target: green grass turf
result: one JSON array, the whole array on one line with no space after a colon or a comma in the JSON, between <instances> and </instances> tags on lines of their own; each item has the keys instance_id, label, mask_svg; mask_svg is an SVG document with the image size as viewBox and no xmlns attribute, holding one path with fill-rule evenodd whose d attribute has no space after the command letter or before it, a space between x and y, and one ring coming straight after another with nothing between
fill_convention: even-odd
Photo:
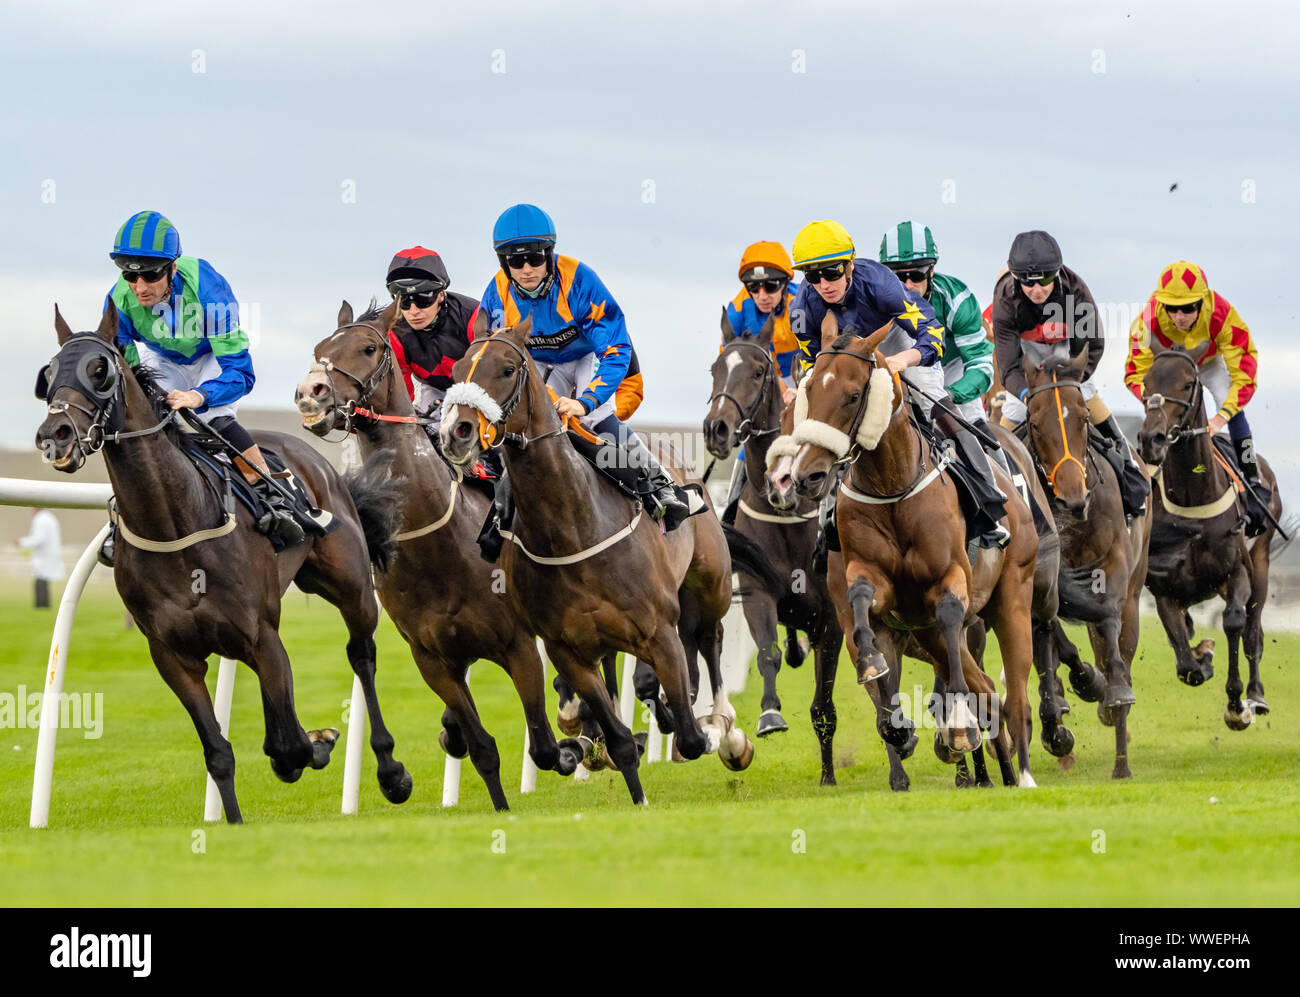
<instances>
[{"instance_id":1,"label":"green grass turf","mask_svg":"<svg viewBox=\"0 0 1300 997\"><path fill-rule=\"evenodd\" d=\"M809 723L812 663L779 676L788 733L759 742L753 767L731 774L715 758L642 767L650 808L633 808L619 775L601 771L584 786L543 771L535 795L519 794L523 715L504 673L486 661L474 667L473 688L481 713L498 743L511 814L494 814L480 780L466 761L459 808L440 808L443 756L436 742L442 705L423 684L391 622L381 623L379 692L400 758L414 774L415 793L398 808L381 799L368 747L359 816L341 817L342 741L328 767L287 786L275 779L261 750L262 718L255 676L240 666L232 720L243 828L201 824L204 778L199 743L187 716L154 670L139 632L125 630L115 592L96 584L85 599L73 636L66 691L104 693L102 738L87 741L76 729L60 732L49 830L27 828L36 731L0 729L0 903L12 905L165 905L766 904L899 906L1288 904L1300 894L1300 797L1295 740L1285 734L1300 702L1300 680L1289 664L1300 648L1300 636L1268 636L1263 676L1273 713L1242 734L1222 724L1226 647L1220 635L1215 679L1197 690L1180 685L1157 620L1146 619L1133 683L1139 699L1131 717L1133 780L1112 782L1113 733L1097 724L1094 707L1073 700L1077 766L1062 772L1035 739L1033 759L1038 790L954 790L952 769L933 758L928 730L910 762L911 792L890 793L883 748L869 721L866 697L843 664L838 683L837 788L818 787L819 757ZM328 605L294 591L286 599L283 635L295 666L296 700L304 727L337 725L351 686L341 621ZM13 585L0 590L0 694L39 690L54 617L26 608L27 588ZM744 729L755 727L761 684L752 665L748 688L734 699ZM903 688L929 681L928 668L907 661ZM997 674L995 644L986 667Z\"/></svg>"}]
</instances>

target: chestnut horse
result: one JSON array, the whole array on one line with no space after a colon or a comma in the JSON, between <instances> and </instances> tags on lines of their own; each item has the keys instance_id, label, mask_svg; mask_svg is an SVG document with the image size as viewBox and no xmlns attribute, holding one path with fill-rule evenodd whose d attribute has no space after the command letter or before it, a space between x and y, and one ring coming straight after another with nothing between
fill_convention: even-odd
<instances>
[{"instance_id":1,"label":"chestnut horse","mask_svg":"<svg viewBox=\"0 0 1300 997\"><path fill-rule=\"evenodd\" d=\"M1038 539L1029 509L1000 468L995 471L1007 499L1007 524L1013 537L1005 549L980 550L972 563L966 548L966 526L954 484L942 471L947 459L915 428L900 378L891 376L877 348L893 328L891 322L864 339L851 333L836 338L835 314L827 313L818 360L801 383L793 435L800 447L791 469L796 489L807 498L825 494L837 464L848 462L850 473L840 489L836 512L847 588L841 620L861 683L869 687L877 706L877 728L888 741L901 744L910 734L872 685L894 670L882 646L894 644L899 634L910 634L935 667L941 740L949 752L966 753L981 745L980 726L996 727L996 743L1007 780L1012 745L1019 765L1019 785L1035 786L1029 767L1030 713L1026 686L1032 659L1031 615ZM1007 699L1003 704L966 645L965 629L978 616L982 617L998 637L1007 677ZM985 707L978 719L969 702L972 690L982 695Z\"/></svg>"},{"instance_id":2,"label":"chestnut horse","mask_svg":"<svg viewBox=\"0 0 1300 997\"><path fill-rule=\"evenodd\" d=\"M710 515L690 517L667 535L640 507L573 449L550 397L541 370L527 352L532 318L488 337L486 316L479 314L472 347L453 369L458 384L449 389L441 430L443 452L456 467L471 467L486 447L501 446L516 508L500 559L510 600L531 631L540 635L558 672L593 712L635 804L647 802L637 773L638 749L629 729L623 724L597 667L603 656L621 650L650 665L667 698L679 753L688 760L718 749L738 767L747 766L753 747L733 725L734 713L721 689L706 733L692 711L687 663L677 625L687 622L712 674L718 674L723 618L730 606L732 565L720 523ZM679 484L685 479L666 450L659 447L658 459Z\"/></svg>"},{"instance_id":3,"label":"chestnut horse","mask_svg":"<svg viewBox=\"0 0 1300 997\"><path fill-rule=\"evenodd\" d=\"M1222 621L1229 653L1225 723L1232 730L1242 730L1269 710L1259 672L1263 648L1262 612L1267 596L1271 547L1278 533L1271 523L1262 535L1247 540L1243 533L1244 508L1233 478L1209 437L1198 364L1211 344L1206 343L1190 351L1164 347L1153 339L1153 361L1144 378L1146 413L1138 442L1153 479L1154 520L1145 583L1155 597L1159 615L1175 655L1177 676L1188 685L1200 685L1212 676L1213 640L1204 640L1194 649L1189 607L1217 595L1225 601ZM1283 507L1275 476L1267 463L1259 457L1260 475L1272 490L1270 510L1277 520ZM1250 672L1245 701L1239 671L1238 647L1243 637Z\"/></svg>"},{"instance_id":4,"label":"chestnut horse","mask_svg":"<svg viewBox=\"0 0 1300 997\"><path fill-rule=\"evenodd\" d=\"M1100 692L1099 718L1115 729L1114 778L1129 778L1127 717L1136 700L1131 685L1131 666L1139 635L1139 597L1147 572L1147 552L1151 518L1150 504L1145 515L1126 522L1118 480L1110 461L1098 457L1088 444L1089 422L1081 384L1087 361L1087 352L1070 359L1067 344L1024 343L1024 368L1028 389L1026 398L1029 445L1041 481L1053 496L1053 513L1061 540L1060 617L1086 623L1093 651L1106 681L1103 689L1061 632L1063 654L1071 668L1071 684L1082 698L1095 702Z\"/></svg>"},{"instance_id":5,"label":"chestnut horse","mask_svg":"<svg viewBox=\"0 0 1300 997\"><path fill-rule=\"evenodd\" d=\"M482 559L476 539L492 500L480 490L465 485L436 451L419 422L394 359L387 332L396 316L395 303L379 314L374 308L354 320L351 306L345 300L338 315L338 329L315 346L314 363L294 395L306 429L323 438L333 429L355 432L363 458L383 451L395 454L392 469L403 499L404 528L396 537L398 551L386 571L375 573L380 601L409 646L424 681L446 704L439 740L447 754L461 759L468 753L497 810L509 809L500 778L497 744L483 726L465 677L469 666L479 657L497 662L511 678L524 708L530 754L539 769L571 774L583 752L576 741L557 742L546 715L544 667L531 634L501 596L493 565Z\"/></svg>"},{"instance_id":6,"label":"chestnut horse","mask_svg":"<svg viewBox=\"0 0 1300 997\"><path fill-rule=\"evenodd\" d=\"M113 579L126 607L147 640L157 670L190 715L203 746L206 767L218 789L228 823L242 822L234 787L234 754L216 719L205 680L209 656L217 654L246 663L259 677L265 718L264 750L277 777L294 783L306 767L325 767L338 731L303 731L295 712L290 661L278 633L282 597L291 582L338 607L348 628L347 657L363 686L381 790L392 803L405 802L412 790L411 776L393 756L393 738L385 726L375 693L377 606L369 568L385 564L398 512L390 487L376 480L385 470L373 459L359 476L344 481L322 457L302 441L278 433L252 432L258 446L274 448L317 506L331 512L340 525L324 537L309 533L306 541L274 554L269 539L252 528L251 515L241 502L229 509L221 490L202 475L178 447L176 422L146 367L133 372L116 346L117 311L109 304L96 333L73 334L56 309L54 320L61 352L41 374L50 413L37 432L37 445L58 470L73 473L102 446L120 518Z\"/></svg>"},{"instance_id":7,"label":"chestnut horse","mask_svg":"<svg viewBox=\"0 0 1300 997\"><path fill-rule=\"evenodd\" d=\"M736 529L764 553L768 569L750 580L741 597L744 614L757 649L757 666L764 684L757 735L787 730L775 684L782 660L777 624L787 627L787 660L802 663L795 631L804 629L814 646L818 676L825 671L824 659L837 660L843 639L823 574L814 571L813 558L818 532L818 503L797 499L777 510L768 501L766 482L767 463L788 451L789 441L774 451L771 444L780 430L783 407L780 374L770 351L774 323L770 316L757 338L738 337L722 310L723 349L712 365L713 392L703 426L705 444L716 459L724 459L738 446L745 446L745 486L740 497ZM834 718L821 713L816 699L811 717L820 740L828 722L833 734ZM822 785L835 784L827 739L823 758Z\"/></svg>"}]
</instances>

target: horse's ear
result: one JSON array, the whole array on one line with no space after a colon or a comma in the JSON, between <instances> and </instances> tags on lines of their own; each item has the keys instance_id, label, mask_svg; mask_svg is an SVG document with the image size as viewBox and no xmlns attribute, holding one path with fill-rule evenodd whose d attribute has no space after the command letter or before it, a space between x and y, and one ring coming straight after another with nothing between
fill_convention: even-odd
<instances>
[{"instance_id":1,"label":"horse's ear","mask_svg":"<svg viewBox=\"0 0 1300 997\"><path fill-rule=\"evenodd\" d=\"M381 329L386 333L392 329L397 318L399 309L398 302L394 299L382 312L379 319Z\"/></svg>"},{"instance_id":2,"label":"horse's ear","mask_svg":"<svg viewBox=\"0 0 1300 997\"><path fill-rule=\"evenodd\" d=\"M62 316L57 303L56 302L54 313L54 325L57 337L57 342L60 347L73 335L72 331Z\"/></svg>"},{"instance_id":3,"label":"horse's ear","mask_svg":"<svg viewBox=\"0 0 1300 997\"><path fill-rule=\"evenodd\" d=\"M354 315L352 307L344 298L341 305L337 320L337 326L340 327L353 323Z\"/></svg>"},{"instance_id":4,"label":"horse's ear","mask_svg":"<svg viewBox=\"0 0 1300 997\"><path fill-rule=\"evenodd\" d=\"M480 305L476 310L473 318L472 341L477 341L489 335L489 319L486 310Z\"/></svg>"},{"instance_id":5,"label":"horse's ear","mask_svg":"<svg viewBox=\"0 0 1300 997\"><path fill-rule=\"evenodd\" d=\"M825 349L830 347L839 336L839 326L835 314L828 308L821 324L821 348Z\"/></svg>"},{"instance_id":6,"label":"horse's ear","mask_svg":"<svg viewBox=\"0 0 1300 997\"><path fill-rule=\"evenodd\" d=\"M1202 360L1213 344L1211 340L1207 341L1192 349L1187 351L1192 360L1199 366Z\"/></svg>"},{"instance_id":7,"label":"horse's ear","mask_svg":"<svg viewBox=\"0 0 1300 997\"><path fill-rule=\"evenodd\" d=\"M724 345L736 338L736 332L729 320L726 305L721 308L721 330Z\"/></svg>"},{"instance_id":8,"label":"horse's ear","mask_svg":"<svg viewBox=\"0 0 1300 997\"><path fill-rule=\"evenodd\" d=\"M1085 371L1089 360L1089 353L1086 349L1078 354L1069 358L1066 368L1067 372L1075 378L1082 380Z\"/></svg>"},{"instance_id":9,"label":"horse's ear","mask_svg":"<svg viewBox=\"0 0 1300 997\"><path fill-rule=\"evenodd\" d=\"M1050 345L1032 340L1022 340L1022 348L1023 366L1026 373L1042 370L1053 357L1053 352Z\"/></svg>"},{"instance_id":10,"label":"horse's ear","mask_svg":"<svg viewBox=\"0 0 1300 997\"><path fill-rule=\"evenodd\" d=\"M532 327L531 314L524 318L521 322L507 331L507 336L519 346L523 346L531 335Z\"/></svg>"},{"instance_id":11,"label":"horse's ear","mask_svg":"<svg viewBox=\"0 0 1300 997\"><path fill-rule=\"evenodd\" d=\"M865 345L867 354L872 356L892 331L894 323L891 319L865 339Z\"/></svg>"},{"instance_id":12,"label":"horse's ear","mask_svg":"<svg viewBox=\"0 0 1300 997\"><path fill-rule=\"evenodd\" d=\"M106 303L99 325L96 330L96 334L104 341L110 345L116 345L116 338L118 322L116 305L110 299Z\"/></svg>"},{"instance_id":13,"label":"horse's ear","mask_svg":"<svg viewBox=\"0 0 1300 997\"><path fill-rule=\"evenodd\" d=\"M770 349L774 334L774 314L769 314L758 336L758 344L765 350Z\"/></svg>"}]
</instances>

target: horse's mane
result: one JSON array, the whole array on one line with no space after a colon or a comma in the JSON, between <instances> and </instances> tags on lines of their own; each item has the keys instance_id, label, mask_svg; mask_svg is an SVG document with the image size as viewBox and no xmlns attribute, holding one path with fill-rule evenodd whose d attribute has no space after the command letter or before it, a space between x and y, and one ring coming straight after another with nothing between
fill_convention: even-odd
<instances>
[{"instance_id":1,"label":"horse's mane","mask_svg":"<svg viewBox=\"0 0 1300 997\"><path fill-rule=\"evenodd\" d=\"M832 349L846 349L863 338L856 333L851 331L842 332L832 344Z\"/></svg>"},{"instance_id":2,"label":"horse's mane","mask_svg":"<svg viewBox=\"0 0 1300 997\"><path fill-rule=\"evenodd\" d=\"M373 322L378 320L382 316L384 309L379 308L376 297L372 297L366 310L355 318L355 322Z\"/></svg>"},{"instance_id":3,"label":"horse's mane","mask_svg":"<svg viewBox=\"0 0 1300 997\"><path fill-rule=\"evenodd\" d=\"M166 402L166 391L158 382L158 374L152 367L142 364L130 369L148 399L153 410L156 420L160 421L172 412ZM177 423L171 419L162 431L171 443L179 447L180 443L181 431Z\"/></svg>"}]
</instances>

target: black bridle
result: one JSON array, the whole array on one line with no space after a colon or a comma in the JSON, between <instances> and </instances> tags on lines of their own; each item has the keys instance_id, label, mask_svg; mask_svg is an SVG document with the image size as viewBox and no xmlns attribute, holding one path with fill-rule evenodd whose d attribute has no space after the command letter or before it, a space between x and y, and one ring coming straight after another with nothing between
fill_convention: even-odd
<instances>
[{"instance_id":1,"label":"black bridle","mask_svg":"<svg viewBox=\"0 0 1300 997\"><path fill-rule=\"evenodd\" d=\"M391 344L381 330L367 322L353 322L337 327L334 336L350 328L362 328L377 334L383 342L383 352L377 365L364 380L330 360L315 356L315 361L325 373L338 411L344 418L343 430L347 435L352 433L357 408L367 403L374 392L387 377L393 366L394 360ZM336 370L354 382L359 390L359 396L341 405L337 404L337 391L332 374Z\"/></svg>"},{"instance_id":2,"label":"black bridle","mask_svg":"<svg viewBox=\"0 0 1300 997\"><path fill-rule=\"evenodd\" d=\"M740 346L759 352L763 361L763 381L758 395L748 410L731 394L725 391L720 391L713 394L707 403L711 407L719 399L731 402L736 408L741 419L735 430L737 443L743 445L752 437L760 437L779 432L779 425L760 430L753 428L753 420L768 400L779 373L771 353L758 344L743 337L737 337L724 347L716 362L721 362L728 352Z\"/></svg>"},{"instance_id":3,"label":"black bridle","mask_svg":"<svg viewBox=\"0 0 1300 997\"><path fill-rule=\"evenodd\" d=\"M489 344L500 343L514 350L520 361L514 384L510 396L503 402L499 402L501 409L501 418L496 422L489 424L497 431L496 438L488 443L489 448L498 449L505 443L509 443L522 451L535 442L563 434L567 430L562 419L560 428L530 438L524 433L513 433L506 430L506 424L521 401L526 397L532 359L527 352L507 337L498 333L487 338L479 352L479 360ZM532 422L531 401L529 401L528 422Z\"/></svg>"},{"instance_id":4,"label":"black bridle","mask_svg":"<svg viewBox=\"0 0 1300 997\"><path fill-rule=\"evenodd\" d=\"M81 469L88 457L103 449L106 443L150 435L164 429L176 416L171 411L156 425L147 429L128 432L120 431L125 419L125 403L123 383L117 364L122 355L94 332L75 334L67 339L56 356L39 372L35 388L35 397L46 402L48 414L63 416L72 430L77 453L76 469ZM73 388L90 401L90 408L67 399L55 402L54 395L63 388ZM103 384L96 384L90 373L90 365L101 358L107 364ZM69 413L70 408L83 413L90 422L84 437Z\"/></svg>"},{"instance_id":5,"label":"black bridle","mask_svg":"<svg viewBox=\"0 0 1300 997\"><path fill-rule=\"evenodd\" d=\"M1160 394L1144 395L1145 411L1150 412L1163 409L1164 403L1169 403L1182 407L1179 419L1167 429L1168 446L1172 446L1182 440L1209 433L1207 427L1191 428L1189 424L1201 402L1203 386L1199 376L1199 367L1194 359L1187 353L1181 350L1169 349L1153 355L1152 365L1162 357L1174 357L1186 362L1192 367L1194 383L1189 400L1164 396Z\"/></svg>"}]
</instances>

